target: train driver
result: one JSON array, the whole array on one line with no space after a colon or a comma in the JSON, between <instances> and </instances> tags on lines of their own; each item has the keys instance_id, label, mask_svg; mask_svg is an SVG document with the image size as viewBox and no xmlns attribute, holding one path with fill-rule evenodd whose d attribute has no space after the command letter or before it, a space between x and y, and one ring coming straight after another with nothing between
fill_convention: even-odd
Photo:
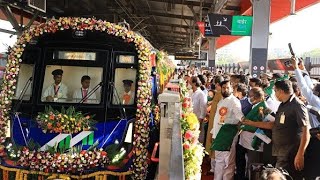
<instances>
[{"instance_id":1,"label":"train driver","mask_svg":"<svg viewBox=\"0 0 320 180\"><path fill-rule=\"evenodd\" d=\"M122 104L125 105L130 105L134 103L134 92L132 91L132 87L133 81L131 80L123 80L123 83L124 91L120 97L122 97Z\"/></svg>"},{"instance_id":2,"label":"train driver","mask_svg":"<svg viewBox=\"0 0 320 180\"><path fill-rule=\"evenodd\" d=\"M54 83L49 86L44 92L42 96L42 101L53 102L64 102L66 101L68 89L66 85L65 85L61 82L62 80L63 70L61 69L57 69L53 71L52 70L53 80L54 78Z\"/></svg>"},{"instance_id":3,"label":"train driver","mask_svg":"<svg viewBox=\"0 0 320 180\"><path fill-rule=\"evenodd\" d=\"M98 103L97 98L96 100L96 95L97 94L93 93L86 98L85 98L91 90L90 86L90 82L91 80L90 76L86 75L83 75L81 79L81 85L82 87L74 91L73 98L77 103L83 99L83 103Z\"/></svg>"}]
</instances>

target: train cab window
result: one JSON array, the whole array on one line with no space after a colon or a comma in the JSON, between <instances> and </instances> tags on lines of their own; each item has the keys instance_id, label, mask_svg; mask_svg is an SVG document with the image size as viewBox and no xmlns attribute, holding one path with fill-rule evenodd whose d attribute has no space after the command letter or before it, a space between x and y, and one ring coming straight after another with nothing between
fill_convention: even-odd
<instances>
[{"instance_id":1,"label":"train cab window","mask_svg":"<svg viewBox=\"0 0 320 180\"><path fill-rule=\"evenodd\" d=\"M32 78L34 69L34 65L32 64L21 64L20 67L19 75L17 81L16 91L14 99L17 99L22 98L22 100L30 100L32 92Z\"/></svg>"},{"instance_id":2,"label":"train cab window","mask_svg":"<svg viewBox=\"0 0 320 180\"><path fill-rule=\"evenodd\" d=\"M69 66L47 65L46 67L44 80L43 85L41 101L44 102L70 103L78 103L95 104L99 104L101 100L101 85L103 73L103 67L85 67Z\"/></svg>"},{"instance_id":3,"label":"train cab window","mask_svg":"<svg viewBox=\"0 0 320 180\"><path fill-rule=\"evenodd\" d=\"M125 105L133 105L134 103L135 96L136 78L137 70L132 68L116 68L115 73L115 83L114 81L115 86L114 90L112 103L115 105L120 105L118 104Z\"/></svg>"}]
</instances>

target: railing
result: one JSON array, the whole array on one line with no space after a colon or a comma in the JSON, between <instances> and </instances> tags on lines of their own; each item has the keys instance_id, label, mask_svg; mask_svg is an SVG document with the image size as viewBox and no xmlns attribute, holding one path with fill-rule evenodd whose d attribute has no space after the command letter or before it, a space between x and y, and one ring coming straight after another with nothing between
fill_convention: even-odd
<instances>
[{"instance_id":1,"label":"railing","mask_svg":"<svg viewBox=\"0 0 320 180\"><path fill-rule=\"evenodd\" d=\"M160 94L158 99L161 104L161 115L160 134L159 167L158 172L157 179L162 180L181 180L185 179L184 172L182 140L181 134L180 115L181 109L180 96L178 92L173 92L165 91L164 93Z\"/></svg>"},{"instance_id":2,"label":"railing","mask_svg":"<svg viewBox=\"0 0 320 180\"><path fill-rule=\"evenodd\" d=\"M227 73L234 73L234 72L238 73L242 70L245 74L249 73L249 62L240 62L238 63L234 63L218 65L215 67L222 70ZM305 64L306 70L310 73L311 77L320 77L320 58L314 58L306 57L304 62ZM292 67L286 67L283 62L290 60L289 58L284 58L286 59L282 59L268 60L268 71L273 72L280 72L284 73L289 71L293 71ZM279 64L284 64L280 67Z\"/></svg>"}]
</instances>

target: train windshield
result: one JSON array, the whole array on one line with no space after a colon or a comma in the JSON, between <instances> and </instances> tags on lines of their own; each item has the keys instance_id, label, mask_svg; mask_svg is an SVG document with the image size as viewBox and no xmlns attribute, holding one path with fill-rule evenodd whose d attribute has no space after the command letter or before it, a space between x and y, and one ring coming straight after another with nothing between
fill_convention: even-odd
<instances>
[{"instance_id":1,"label":"train windshield","mask_svg":"<svg viewBox=\"0 0 320 180\"><path fill-rule=\"evenodd\" d=\"M74 103L78 103L99 104L101 100L101 88L98 86L101 86L103 71L103 67L89 67L69 66L51 65L47 65L45 70L45 74L43 84L41 102Z\"/></svg>"}]
</instances>

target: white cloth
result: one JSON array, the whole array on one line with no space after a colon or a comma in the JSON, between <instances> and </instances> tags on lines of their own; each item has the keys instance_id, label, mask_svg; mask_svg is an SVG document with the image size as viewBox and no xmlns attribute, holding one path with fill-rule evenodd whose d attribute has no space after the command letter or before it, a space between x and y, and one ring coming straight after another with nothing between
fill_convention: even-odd
<instances>
[{"instance_id":1,"label":"white cloth","mask_svg":"<svg viewBox=\"0 0 320 180\"><path fill-rule=\"evenodd\" d=\"M244 115L243 114L241 110L241 104L239 100L235 96L231 94L230 96L219 101L218 105L217 103L217 108L214 119L214 123L213 127L210 132L212 134L212 138L215 139L222 125L220 124L219 124L221 117L220 112L219 114L220 109L225 108L228 110L224 116L224 123L229 124L235 124L239 123L239 122Z\"/></svg>"},{"instance_id":2,"label":"white cloth","mask_svg":"<svg viewBox=\"0 0 320 180\"><path fill-rule=\"evenodd\" d=\"M82 100L84 96L83 92L83 88L78 88L78 89L74 91L73 96L73 101L77 103L77 102L81 101L81 98ZM99 99L98 101L95 93L94 93L89 97L88 98L86 102L82 102L85 103L99 103ZM87 94L93 89L89 88L87 90Z\"/></svg>"},{"instance_id":3,"label":"white cloth","mask_svg":"<svg viewBox=\"0 0 320 180\"><path fill-rule=\"evenodd\" d=\"M204 119L206 115L207 103L207 95L206 97L204 93L199 87L192 95L191 97L192 101L193 112L195 113L198 119Z\"/></svg>"},{"instance_id":4,"label":"white cloth","mask_svg":"<svg viewBox=\"0 0 320 180\"><path fill-rule=\"evenodd\" d=\"M281 102L277 100L274 93L272 93L271 97L267 98L266 101L267 106L272 110L272 112L276 113L280 104L281 104Z\"/></svg>"},{"instance_id":5,"label":"white cloth","mask_svg":"<svg viewBox=\"0 0 320 180\"><path fill-rule=\"evenodd\" d=\"M235 163L236 157L236 149L235 149L238 137L239 136L235 136L235 137L233 140L233 142L230 151L215 151L215 162L214 180L232 180L234 177L236 162Z\"/></svg>"},{"instance_id":6,"label":"white cloth","mask_svg":"<svg viewBox=\"0 0 320 180\"><path fill-rule=\"evenodd\" d=\"M313 89L309 88L312 87L310 84L308 86L308 82L312 81L311 80L309 76L307 76L303 77L303 76L300 69L296 69L295 71L296 79L302 94L307 100L308 104L319 109L320 109L320 98L317 96L313 94ZM311 127L318 127L320 124L315 116L311 114L310 117L311 122L309 123L313 126ZM310 79L306 81L305 79Z\"/></svg>"},{"instance_id":7,"label":"white cloth","mask_svg":"<svg viewBox=\"0 0 320 180\"><path fill-rule=\"evenodd\" d=\"M253 151L257 151L262 152L263 150L263 143L260 144L262 145L260 145L258 150L254 150L254 149L251 144L252 144L253 137L255 136L254 133L247 131L242 131L240 135L239 142L240 145L245 148Z\"/></svg>"},{"instance_id":8,"label":"white cloth","mask_svg":"<svg viewBox=\"0 0 320 180\"><path fill-rule=\"evenodd\" d=\"M50 96L55 97L55 93L57 98L59 98L54 102L65 102L67 97L68 90L67 86L62 83L61 82L58 86L58 92L55 92L55 84L52 84L48 87L47 88L44 92L41 99L43 100L41 101L46 101L46 97Z\"/></svg>"}]
</instances>

